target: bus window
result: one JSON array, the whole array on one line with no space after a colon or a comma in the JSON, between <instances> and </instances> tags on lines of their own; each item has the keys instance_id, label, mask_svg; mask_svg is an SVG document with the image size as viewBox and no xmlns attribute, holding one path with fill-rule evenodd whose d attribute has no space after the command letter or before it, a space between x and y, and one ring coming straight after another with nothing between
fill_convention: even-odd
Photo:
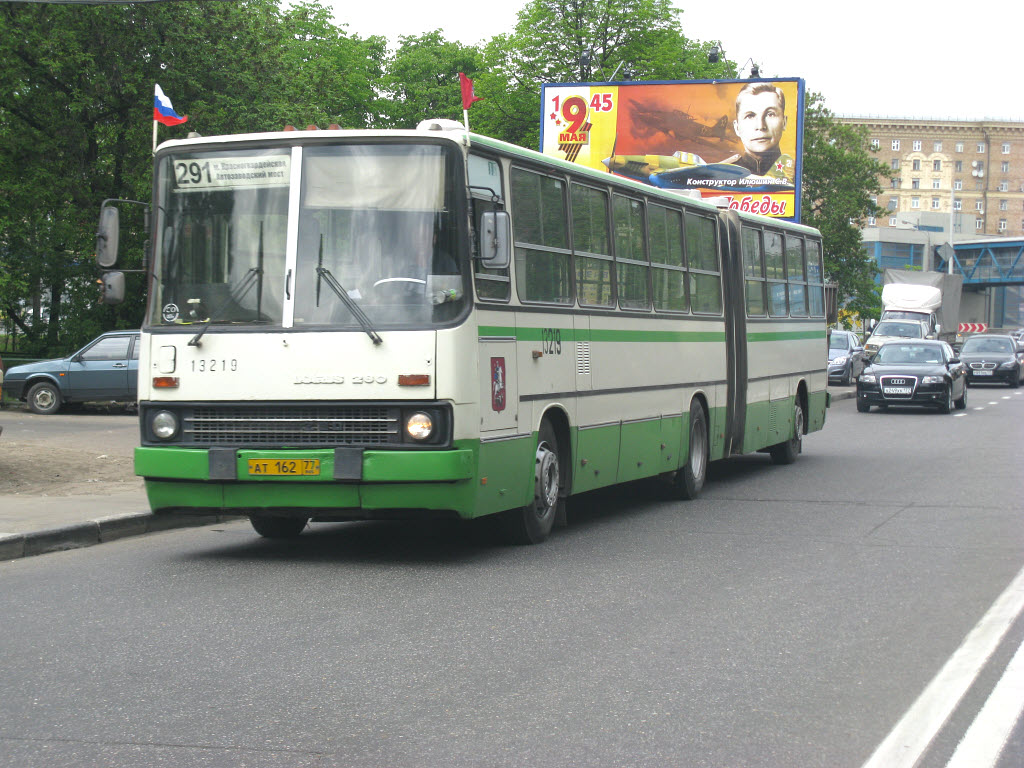
<instances>
[{"instance_id":1,"label":"bus window","mask_svg":"<svg viewBox=\"0 0 1024 768\"><path fill-rule=\"evenodd\" d=\"M784 317L788 315L787 304L787 289L785 278L783 240L782 235L776 232L765 230L764 235L764 244L766 271L769 298L768 307L770 317Z\"/></svg>"},{"instance_id":2,"label":"bus window","mask_svg":"<svg viewBox=\"0 0 1024 768\"><path fill-rule=\"evenodd\" d=\"M568 229L563 180L513 167L511 175L511 198L514 236L517 292L522 301L568 304L572 302L572 281L567 233Z\"/></svg>"},{"instance_id":3,"label":"bus window","mask_svg":"<svg viewBox=\"0 0 1024 768\"><path fill-rule=\"evenodd\" d=\"M583 306L614 306L614 295L612 283L612 264L609 235L608 197L606 192L574 183L571 187L574 261L576 272L576 290L579 303Z\"/></svg>"},{"instance_id":4,"label":"bus window","mask_svg":"<svg viewBox=\"0 0 1024 768\"><path fill-rule=\"evenodd\" d=\"M503 210L502 196L501 165L497 160L470 153L468 157L468 174L470 187L474 237L471 244L474 249L474 256L479 256L476 250L481 229L480 225L482 214L488 211ZM508 268L498 269L490 269L484 268L478 258L473 258L474 278L478 297L482 300L507 302L510 298L510 281Z\"/></svg>"},{"instance_id":5,"label":"bus window","mask_svg":"<svg viewBox=\"0 0 1024 768\"><path fill-rule=\"evenodd\" d=\"M685 250L689 276L691 308L693 312L707 314L722 314L721 283L716 222L712 219L687 212L685 216Z\"/></svg>"},{"instance_id":6,"label":"bus window","mask_svg":"<svg viewBox=\"0 0 1024 768\"><path fill-rule=\"evenodd\" d=\"M631 309L649 309L647 262L644 239L644 219L643 202L615 194L613 198L613 218L615 234L615 251L617 270L618 299L620 307Z\"/></svg>"},{"instance_id":7,"label":"bus window","mask_svg":"<svg viewBox=\"0 0 1024 768\"><path fill-rule=\"evenodd\" d=\"M685 312L688 307L683 253L681 212L652 204L648 208L649 219L650 254L652 275L653 299L655 310Z\"/></svg>"},{"instance_id":8,"label":"bus window","mask_svg":"<svg viewBox=\"0 0 1024 768\"><path fill-rule=\"evenodd\" d=\"M805 263L803 251L804 240L800 237L793 235L785 236L787 278L789 285L789 297L790 315L797 317L807 317L807 311L805 273Z\"/></svg>"},{"instance_id":9,"label":"bus window","mask_svg":"<svg viewBox=\"0 0 1024 768\"><path fill-rule=\"evenodd\" d=\"M820 244L815 241L807 241L805 252L806 260L806 271L808 282L808 298L809 314L813 317L824 317L825 313L823 287L823 274L821 260Z\"/></svg>"},{"instance_id":10,"label":"bus window","mask_svg":"<svg viewBox=\"0 0 1024 768\"><path fill-rule=\"evenodd\" d=\"M742 227L742 250L746 295L746 308L748 316L764 316L766 312L765 303L764 258L761 243L761 235L759 230L747 227Z\"/></svg>"}]
</instances>

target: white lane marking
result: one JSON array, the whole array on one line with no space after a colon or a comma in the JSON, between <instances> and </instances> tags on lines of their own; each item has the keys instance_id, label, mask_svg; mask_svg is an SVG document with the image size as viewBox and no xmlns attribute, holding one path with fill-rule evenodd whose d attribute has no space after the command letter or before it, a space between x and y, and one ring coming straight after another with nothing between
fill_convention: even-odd
<instances>
[{"instance_id":1,"label":"white lane marking","mask_svg":"<svg viewBox=\"0 0 1024 768\"><path fill-rule=\"evenodd\" d=\"M863 768L911 768L918 762L938 731L948 718L1024 607L1024 569L1022 569L967 636L959 647L864 764Z\"/></svg>"},{"instance_id":2,"label":"white lane marking","mask_svg":"<svg viewBox=\"0 0 1024 768\"><path fill-rule=\"evenodd\" d=\"M980 411L984 410L984 407L980 406L977 406L973 408L973 410L978 411Z\"/></svg>"},{"instance_id":3,"label":"white lane marking","mask_svg":"<svg viewBox=\"0 0 1024 768\"><path fill-rule=\"evenodd\" d=\"M997 763L1013 728L1024 709L1024 645L1021 645L983 707L961 741L946 768L990 768Z\"/></svg>"}]
</instances>

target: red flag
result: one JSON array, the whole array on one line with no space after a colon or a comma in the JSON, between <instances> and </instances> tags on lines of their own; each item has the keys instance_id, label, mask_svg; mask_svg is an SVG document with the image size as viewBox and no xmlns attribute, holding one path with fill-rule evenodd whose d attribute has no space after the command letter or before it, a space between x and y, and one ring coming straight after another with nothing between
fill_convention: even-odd
<instances>
[{"instance_id":1,"label":"red flag","mask_svg":"<svg viewBox=\"0 0 1024 768\"><path fill-rule=\"evenodd\" d=\"M468 110L474 102L484 98L475 96L474 91L473 81L461 72L459 74L463 109Z\"/></svg>"}]
</instances>

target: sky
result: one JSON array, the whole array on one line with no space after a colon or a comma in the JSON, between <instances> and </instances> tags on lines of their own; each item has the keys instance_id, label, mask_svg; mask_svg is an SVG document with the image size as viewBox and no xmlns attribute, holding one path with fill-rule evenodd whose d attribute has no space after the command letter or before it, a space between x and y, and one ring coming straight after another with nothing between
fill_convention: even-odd
<instances>
[{"instance_id":1,"label":"sky","mask_svg":"<svg viewBox=\"0 0 1024 768\"><path fill-rule=\"evenodd\" d=\"M993 119L1024 120L1024 103L1016 70L1020 28L1024 11L1008 0L975 0L968 4L939 0L926 3L884 2L832 3L819 0L730 0L675 0L685 36L698 41L720 41L728 58L741 66L741 75L747 76L749 58L759 65L762 77L803 77L808 91L823 94L827 108L842 116L970 120ZM390 0L385 14L378 3L349 0L326 0L338 23L347 24L349 33L361 36L382 35L394 43L400 35L418 35L440 28L446 39L474 45L512 30L525 0L488 3L477 0L447 0L443 3L427 3L420 0Z\"/></svg>"}]
</instances>

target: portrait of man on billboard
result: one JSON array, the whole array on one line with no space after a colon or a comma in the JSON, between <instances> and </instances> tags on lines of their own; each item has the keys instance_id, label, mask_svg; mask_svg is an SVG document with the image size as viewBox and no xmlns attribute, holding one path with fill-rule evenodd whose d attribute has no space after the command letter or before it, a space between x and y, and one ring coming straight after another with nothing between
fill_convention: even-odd
<instances>
[{"instance_id":1,"label":"portrait of man on billboard","mask_svg":"<svg viewBox=\"0 0 1024 768\"><path fill-rule=\"evenodd\" d=\"M782 90L773 83L748 83L739 91L736 101L736 114L733 124L734 131L743 144L744 152L727 158L720 162L732 164L745 168L753 175L787 179L792 182L795 171L795 164L792 157L781 152L780 143L788 122L785 112L786 107L785 96Z\"/></svg>"}]
</instances>

